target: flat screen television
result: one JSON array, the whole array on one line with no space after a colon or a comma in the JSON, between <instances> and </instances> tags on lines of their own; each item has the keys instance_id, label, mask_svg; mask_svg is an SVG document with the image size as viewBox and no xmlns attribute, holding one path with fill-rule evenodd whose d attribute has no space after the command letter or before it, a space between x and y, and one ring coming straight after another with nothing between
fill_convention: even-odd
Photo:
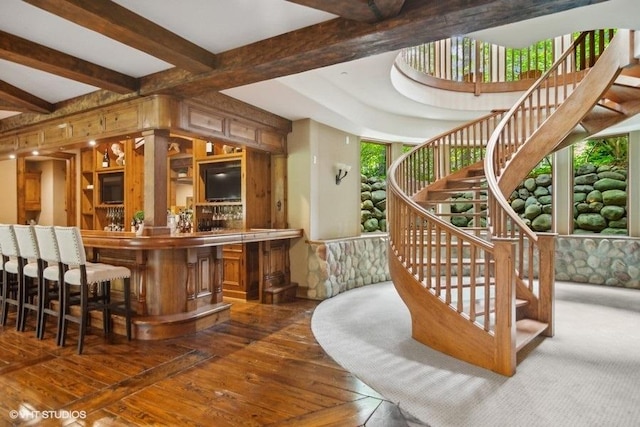
<instances>
[{"instance_id":1,"label":"flat screen television","mask_svg":"<svg viewBox=\"0 0 640 427\"><path fill-rule=\"evenodd\" d=\"M228 162L220 162L209 165L205 171L205 199L209 202L218 202L241 201L241 165L240 161L230 161Z\"/></svg>"},{"instance_id":2,"label":"flat screen television","mask_svg":"<svg viewBox=\"0 0 640 427\"><path fill-rule=\"evenodd\" d=\"M124 204L124 172L112 172L114 173L102 174L99 175L100 191L100 200L101 204Z\"/></svg>"}]
</instances>

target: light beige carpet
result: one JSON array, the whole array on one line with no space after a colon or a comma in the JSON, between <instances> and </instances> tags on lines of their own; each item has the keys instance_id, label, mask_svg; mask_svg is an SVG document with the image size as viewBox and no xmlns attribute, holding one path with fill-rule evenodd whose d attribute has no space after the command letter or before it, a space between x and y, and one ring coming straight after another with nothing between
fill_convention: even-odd
<instances>
[{"instance_id":1,"label":"light beige carpet","mask_svg":"<svg viewBox=\"0 0 640 427\"><path fill-rule=\"evenodd\" d=\"M569 283L558 283L556 289L556 335L543 340L518 366L516 375L509 378L469 365L430 349L411 338L409 314L390 281L352 290L322 302L315 311L312 320L313 333L326 352L340 364L391 401L431 426L510 426L640 426L640 290L620 289Z\"/></svg>"}]
</instances>

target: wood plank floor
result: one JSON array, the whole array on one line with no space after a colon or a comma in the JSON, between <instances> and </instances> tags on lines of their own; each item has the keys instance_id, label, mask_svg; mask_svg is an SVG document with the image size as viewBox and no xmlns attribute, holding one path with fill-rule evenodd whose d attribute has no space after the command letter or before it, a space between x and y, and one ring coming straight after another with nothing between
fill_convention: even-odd
<instances>
[{"instance_id":1,"label":"wood plank floor","mask_svg":"<svg viewBox=\"0 0 640 427\"><path fill-rule=\"evenodd\" d=\"M411 426L422 425L334 362L316 342L310 328L310 320L317 301L299 300L292 303L269 305L232 301L231 320L187 337L153 342L127 342L124 337L103 338L100 331L93 331L86 337L84 354L76 355L77 330L71 324L66 348L55 346L55 320L50 319L46 338L39 342L34 335L34 316L31 314L26 332L16 332L14 314L0 332L0 425L77 426L374 426Z\"/></svg>"}]
</instances>

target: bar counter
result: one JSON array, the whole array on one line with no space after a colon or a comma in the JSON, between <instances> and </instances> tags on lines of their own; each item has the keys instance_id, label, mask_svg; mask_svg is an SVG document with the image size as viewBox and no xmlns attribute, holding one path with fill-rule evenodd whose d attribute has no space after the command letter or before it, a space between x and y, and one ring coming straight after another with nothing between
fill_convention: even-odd
<instances>
[{"instance_id":1,"label":"bar counter","mask_svg":"<svg viewBox=\"0 0 640 427\"><path fill-rule=\"evenodd\" d=\"M286 264L288 269L288 251L278 250L273 252L287 259L282 262L272 262L270 252L273 242L286 242L302 236L302 229L249 229L139 236L129 232L113 232L82 230L82 236L89 260L125 266L131 269L131 302L136 314L133 320L133 338L141 340L156 340L186 335L206 328L229 319L230 304L223 301L223 264L222 249L224 245L255 243L259 246L260 261L257 266L260 286L259 295L260 299L265 278L270 276L274 270ZM122 330L122 319L114 318L114 329L118 332ZM122 288L115 284L114 298L122 297Z\"/></svg>"}]
</instances>

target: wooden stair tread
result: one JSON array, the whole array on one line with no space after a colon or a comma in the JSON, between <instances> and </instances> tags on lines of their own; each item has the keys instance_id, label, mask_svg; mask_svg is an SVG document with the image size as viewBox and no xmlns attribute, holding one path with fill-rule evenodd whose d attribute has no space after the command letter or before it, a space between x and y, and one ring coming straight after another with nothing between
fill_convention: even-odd
<instances>
[{"instance_id":1,"label":"wooden stair tread","mask_svg":"<svg viewBox=\"0 0 640 427\"><path fill-rule=\"evenodd\" d=\"M480 187L473 186L469 187L445 187L433 189L428 189L426 193L459 193L461 194L466 192L477 191L487 191L487 187Z\"/></svg>"},{"instance_id":2,"label":"wooden stair tread","mask_svg":"<svg viewBox=\"0 0 640 427\"><path fill-rule=\"evenodd\" d=\"M448 183L482 183L486 182L486 177L483 175L476 175L472 176L461 177L449 178L445 178L447 184Z\"/></svg>"},{"instance_id":3,"label":"wooden stair tread","mask_svg":"<svg viewBox=\"0 0 640 427\"><path fill-rule=\"evenodd\" d=\"M518 351L524 347L535 338L548 328L548 324L532 319L525 319L527 318L516 321L516 351Z\"/></svg>"},{"instance_id":4,"label":"wooden stair tread","mask_svg":"<svg viewBox=\"0 0 640 427\"><path fill-rule=\"evenodd\" d=\"M467 265L471 264L472 258L459 258L455 257L447 258L443 256L439 259L435 258L423 258L423 264L427 266L427 263L434 264L449 264L455 266L460 262L462 262L462 265ZM487 261L481 258L480 258L474 260L476 266L486 265L486 263L490 264L494 264L495 260L491 259Z\"/></svg>"},{"instance_id":5,"label":"wooden stair tread","mask_svg":"<svg viewBox=\"0 0 640 427\"><path fill-rule=\"evenodd\" d=\"M423 204L432 205L447 203L452 204L464 202L471 203L487 203L487 199L486 198L482 199L473 199L459 198L453 199L455 198L451 198L449 199L445 199L434 201L430 201L430 200L418 202L422 206Z\"/></svg>"},{"instance_id":6,"label":"wooden stair tread","mask_svg":"<svg viewBox=\"0 0 640 427\"><path fill-rule=\"evenodd\" d=\"M287 284L270 286L270 287L264 289L263 291L264 293L268 293L275 294L284 292L287 290L298 287L298 283L294 282Z\"/></svg>"},{"instance_id":7,"label":"wooden stair tread","mask_svg":"<svg viewBox=\"0 0 640 427\"><path fill-rule=\"evenodd\" d=\"M475 310L475 315L477 316L485 314L486 305L483 300L476 303ZM529 303L529 301L522 299L516 299L516 309L518 308L527 306ZM495 312L495 298L491 298L489 301L489 313Z\"/></svg>"},{"instance_id":8,"label":"wooden stair tread","mask_svg":"<svg viewBox=\"0 0 640 427\"><path fill-rule=\"evenodd\" d=\"M298 284L297 282L290 282L288 283L276 283L263 289L261 297L261 301L266 304L276 304L293 301L296 299Z\"/></svg>"},{"instance_id":9,"label":"wooden stair tread","mask_svg":"<svg viewBox=\"0 0 640 427\"><path fill-rule=\"evenodd\" d=\"M482 212L470 212L466 211L468 212L461 212L457 213L449 212L447 213L443 212L433 213L434 215L441 216L453 216L474 217L484 217L488 216L486 211Z\"/></svg>"}]
</instances>

